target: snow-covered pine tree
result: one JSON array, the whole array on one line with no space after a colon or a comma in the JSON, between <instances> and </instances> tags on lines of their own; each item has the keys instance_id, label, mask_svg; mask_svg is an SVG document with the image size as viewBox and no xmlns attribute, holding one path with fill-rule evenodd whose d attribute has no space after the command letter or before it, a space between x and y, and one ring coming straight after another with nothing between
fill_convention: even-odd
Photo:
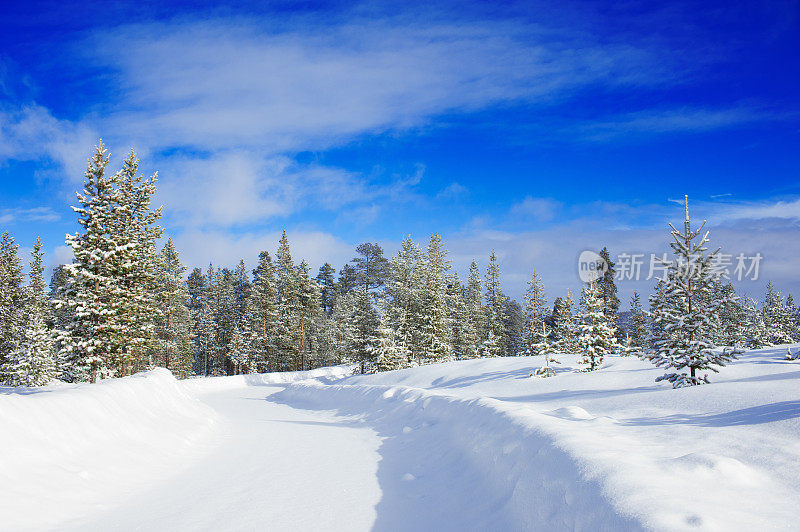
<instances>
[{"instance_id":1,"label":"snow-covered pine tree","mask_svg":"<svg viewBox=\"0 0 800 532\"><path fill-rule=\"evenodd\" d=\"M466 313L466 317L463 324L464 330L465 358L477 358L480 354L485 328L485 320L486 316L482 302L483 297L482 295L483 291L481 278L479 269L475 261L472 261L464 294L464 300Z\"/></svg>"},{"instance_id":2,"label":"snow-covered pine tree","mask_svg":"<svg viewBox=\"0 0 800 532\"><path fill-rule=\"evenodd\" d=\"M703 229L705 222L696 230L691 229L688 206L688 196L686 196L684 227L681 232L670 224L672 240L670 244L676 259L666 264L667 269L663 284L663 299L656 300L653 310L654 324L664 330L654 345L654 349L643 356L657 366L672 370L656 380L668 380L675 387L695 385L709 382L706 375L698 375L700 371L718 371L715 366L722 366L736 356L730 350L715 351L708 340L710 319L726 301L709 297L714 283L719 280L721 273L714 268L713 260L718 250L707 254L708 232L698 239Z\"/></svg>"},{"instance_id":3,"label":"snow-covered pine tree","mask_svg":"<svg viewBox=\"0 0 800 532\"><path fill-rule=\"evenodd\" d=\"M351 332L348 357L360 364L360 373L366 373L370 371L374 362L378 340L378 330L379 320L372 303L372 299L369 293L360 286L347 295L352 297L350 309L350 313L346 318L346 330Z\"/></svg>"},{"instance_id":4,"label":"snow-covered pine tree","mask_svg":"<svg viewBox=\"0 0 800 532\"><path fill-rule=\"evenodd\" d=\"M385 283L388 273L389 264L387 259L383 256L383 249L376 243L371 243L367 242L357 246L356 250L357 256L352 259L355 270L355 279L357 284L363 287L368 293L372 294L374 290L382 287Z\"/></svg>"},{"instance_id":5,"label":"snow-covered pine tree","mask_svg":"<svg viewBox=\"0 0 800 532\"><path fill-rule=\"evenodd\" d=\"M244 334L238 324L236 324L232 335L229 350L229 355L233 368L233 373L237 375L245 373L250 373L249 369L251 365L248 350L247 341Z\"/></svg>"},{"instance_id":6,"label":"snow-covered pine tree","mask_svg":"<svg viewBox=\"0 0 800 532\"><path fill-rule=\"evenodd\" d=\"M284 230L280 240L277 253L276 278L278 317L278 328L276 337L277 367L279 371L293 370L298 368L300 364L301 328L298 274L291 255L288 238Z\"/></svg>"},{"instance_id":7,"label":"snow-covered pine tree","mask_svg":"<svg viewBox=\"0 0 800 532\"><path fill-rule=\"evenodd\" d=\"M542 342L541 334L544 329L545 318L547 311L547 303L544 285L536 271L534 270L532 277L529 281L524 296L524 303L525 331L524 335L525 343L525 349L524 353L527 355L536 355L541 354L536 350L545 346L549 347L549 342Z\"/></svg>"},{"instance_id":8,"label":"snow-covered pine tree","mask_svg":"<svg viewBox=\"0 0 800 532\"><path fill-rule=\"evenodd\" d=\"M18 246L8 232L4 232L0 240L0 370L7 365L9 355L17 349L24 334L25 316L25 295L22 285L23 280L22 265L18 253ZM0 383L8 378L0 374Z\"/></svg>"},{"instance_id":9,"label":"snow-covered pine tree","mask_svg":"<svg viewBox=\"0 0 800 532\"><path fill-rule=\"evenodd\" d=\"M712 293L712 299L725 301L719 307L713 318L714 329L712 333L715 346L743 347L746 343L745 331L746 327L745 319L746 313L740 302L733 285L729 283L715 283Z\"/></svg>"},{"instance_id":10,"label":"snow-covered pine tree","mask_svg":"<svg viewBox=\"0 0 800 532\"><path fill-rule=\"evenodd\" d=\"M579 332L577 342L578 351L582 354L582 362L585 366L584 371L593 371L599 368L603 361L604 357L616 351L619 347L615 336L616 330L609 322L604 312L604 302L602 293L598 280L587 284L582 294L583 309L578 327Z\"/></svg>"},{"instance_id":11,"label":"snow-covered pine tree","mask_svg":"<svg viewBox=\"0 0 800 532\"><path fill-rule=\"evenodd\" d=\"M423 277L421 251L414 243L410 236L405 236L403 240L399 251L390 261L390 276L384 292L384 311L389 325L395 332L396 341L403 344L409 351L411 360L418 364L422 361L422 337L423 323L421 306L422 297Z\"/></svg>"},{"instance_id":12,"label":"snow-covered pine tree","mask_svg":"<svg viewBox=\"0 0 800 532\"><path fill-rule=\"evenodd\" d=\"M540 328L536 335L535 342L532 349L533 352L544 357L544 365L533 372L531 375L544 378L555 376L555 371L551 364L561 364L553 355L555 351L554 346L550 339L551 333L548 329L546 323L543 319L540 323Z\"/></svg>"},{"instance_id":13,"label":"snow-covered pine tree","mask_svg":"<svg viewBox=\"0 0 800 532\"><path fill-rule=\"evenodd\" d=\"M618 322L618 313L620 302L617 293L617 289L614 278L616 273L615 264L610 258L610 254L606 247L603 247L599 254L605 262L607 266L598 282L603 301L603 311L609 323L612 327L616 327Z\"/></svg>"},{"instance_id":14,"label":"snow-covered pine tree","mask_svg":"<svg viewBox=\"0 0 800 532\"><path fill-rule=\"evenodd\" d=\"M460 280L457 270L447 277L447 298L448 318L450 325L450 338L453 350L453 357L457 360L468 358L468 351L465 334L466 326L468 315L465 300L465 291Z\"/></svg>"},{"instance_id":15,"label":"snow-covered pine tree","mask_svg":"<svg viewBox=\"0 0 800 532\"><path fill-rule=\"evenodd\" d=\"M109 302L114 308L116 334L114 338L116 374L123 375L150 367L153 361L149 358L157 347L155 326L161 312L157 298L159 276L158 267L159 261L156 242L164 232L158 223L161 217L161 208L151 209L152 199L156 191L157 173L146 179L138 170L140 163L132 149L123 161L122 171L114 176L114 182L118 189L112 211L112 224L105 229L118 245L115 252L109 259L109 271L113 282L118 285L116 297L112 297Z\"/></svg>"},{"instance_id":16,"label":"snow-covered pine tree","mask_svg":"<svg viewBox=\"0 0 800 532\"><path fill-rule=\"evenodd\" d=\"M188 305L189 299L188 287L183 281L183 275L186 269L181 262L173 241L169 238L159 254L158 271L157 298L160 310L156 323L156 354L154 358L157 364L167 368L179 379L188 378L193 372L193 344L191 334L192 323Z\"/></svg>"},{"instance_id":17,"label":"snow-covered pine tree","mask_svg":"<svg viewBox=\"0 0 800 532\"><path fill-rule=\"evenodd\" d=\"M786 301L786 306L791 329L791 335L794 341L800 340L800 311L794 302L791 294L788 294Z\"/></svg>"},{"instance_id":18,"label":"snow-covered pine tree","mask_svg":"<svg viewBox=\"0 0 800 532\"><path fill-rule=\"evenodd\" d=\"M54 353L54 340L48 325L51 318L50 305L45 292L42 242L37 238L32 253L32 259L30 263L30 282L27 288L27 303L25 310L27 317L24 336L9 356L3 372L10 383L17 386L41 386L47 384L56 377L56 367Z\"/></svg>"},{"instance_id":19,"label":"snow-covered pine tree","mask_svg":"<svg viewBox=\"0 0 800 532\"><path fill-rule=\"evenodd\" d=\"M327 262L320 267L316 280L320 288L320 300L323 311L329 316L332 315L336 294L335 269Z\"/></svg>"},{"instance_id":20,"label":"snow-covered pine tree","mask_svg":"<svg viewBox=\"0 0 800 532\"><path fill-rule=\"evenodd\" d=\"M209 272L209 276L212 280L209 289L209 306L213 317L214 339L211 351L210 374L215 376L231 374L233 369L230 357L230 350L236 323L235 314L236 302L233 273L228 267Z\"/></svg>"},{"instance_id":21,"label":"snow-covered pine tree","mask_svg":"<svg viewBox=\"0 0 800 532\"><path fill-rule=\"evenodd\" d=\"M650 327L649 318L643 309L641 303L639 293L634 290L630 305L631 311L628 342L632 347L640 351L648 346L650 334L649 335Z\"/></svg>"},{"instance_id":22,"label":"snow-covered pine tree","mask_svg":"<svg viewBox=\"0 0 800 532\"><path fill-rule=\"evenodd\" d=\"M356 268L349 264L345 264L340 271L336 287L337 294L345 294L353 290L358 285Z\"/></svg>"},{"instance_id":23,"label":"snow-covered pine tree","mask_svg":"<svg viewBox=\"0 0 800 532\"><path fill-rule=\"evenodd\" d=\"M775 290L771 282L769 282L767 287L763 305L763 317L767 332L767 336L771 344L775 345L793 342L795 333L794 328L794 318L790 310L784 303L781 293Z\"/></svg>"},{"instance_id":24,"label":"snow-covered pine tree","mask_svg":"<svg viewBox=\"0 0 800 532\"><path fill-rule=\"evenodd\" d=\"M745 324L744 333L746 346L751 349L759 349L766 346L770 346L769 338L767 333L767 329L763 318L763 314L759 308L757 302L753 299L747 298L743 307L745 316Z\"/></svg>"},{"instance_id":25,"label":"snow-covered pine tree","mask_svg":"<svg viewBox=\"0 0 800 532\"><path fill-rule=\"evenodd\" d=\"M63 351L59 356L67 380L96 382L100 378L113 376L124 355L120 339L125 326L118 321L119 301L124 297L118 275L123 251L127 254L128 249L114 229L119 222L118 209L119 204L118 175L107 176L105 170L110 158L101 140L88 162L83 191L77 194L79 206L72 209L79 215L79 223L83 229L83 234L67 235L66 244L73 249L74 261L63 267L69 278L56 303L56 307L69 307L73 313L72 319L58 339Z\"/></svg>"},{"instance_id":26,"label":"snow-covered pine tree","mask_svg":"<svg viewBox=\"0 0 800 532\"><path fill-rule=\"evenodd\" d=\"M381 317L378 332L378 340L375 352L375 370L379 372L397 370L408 366L408 363L411 357L411 353L401 340L398 340L396 333L389 323L388 315L385 311Z\"/></svg>"},{"instance_id":27,"label":"snow-covered pine tree","mask_svg":"<svg viewBox=\"0 0 800 532\"><path fill-rule=\"evenodd\" d=\"M555 339L554 348L556 352L565 353L572 353L578 350L577 341L578 328L577 323L577 317L574 311L574 298L568 289L566 298L557 298L554 304L553 315L553 335Z\"/></svg>"},{"instance_id":28,"label":"snow-covered pine tree","mask_svg":"<svg viewBox=\"0 0 800 532\"><path fill-rule=\"evenodd\" d=\"M65 379L58 354L64 352L63 346L59 343L58 339L64 336L69 324L74 318L73 308L65 306L58 308L53 307L53 302L59 300L60 294L65 293L67 283L70 281L63 265L55 266L51 277L49 295L50 309L52 317L50 324L51 331L54 342L54 350L55 362L57 370L57 377Z\"/></svg>"},{"instance_id":29,"label":"snow-covered pine tree","mask_svg":"<svg viewBox=\"0 0 800 532\"><path fill-rule=\"evenodd\" d=\"M188 306L191 319L191 332L193 340L193 368L197 375L206 375L208 353L207 349L211 344L210 338L211 332L210 320L208 316L206 299L206 286L207 280L201 268L194 268L187 278L187 289L189 296Z\"/></svg>"},{"instance_id":30,"label":"snow-covered pine tree","mask_svg":"<svg viewBox=\"0 0 800 532\"><path fill-rule=\"evenodd\" d=\"M355 358L351 350L356 332L354 328L354 321L350 318L355 312L355 297L354 290L346 293L338 295L335 301L333 314L332 315L334 338L335 355L338 364L355 362Z\"/></svg>"},{"instance_id":31,"label":"snow-covered pine tree","mask_svg":"<svg viewBox=\"0 0 800 532\"><path fill-rule=\"evenodd\" d=\"M314 280L309 277L310 270L308 265L303 259L297 269L297 282L298 316L300 328L299 335L300 344L298 348L300 355L300 364L298 369L303 370L308 368L308 359L311 355L311 346L313 335L313 326L315 318L321 310L320 299L320 291L318 286Z\"/></svg>"},{"instance_id":32,"label":"snow-covered pine tree","mask_svg":"<svg viewBox=\"0 0 800 532\"><path fill-rule=\"evenodd\" d=\"M447 258L447 253L438 234L434 234L431 238L422 262L423 281L421 294L422 330L420 346L422 350L421 357L421 363L430 363L446 361L452 357L452 350L447 292L447 273L450 268L450 262Z\"/></svg>"},{"instance_id":33,"label":"snow-covered pine tree","mask_svg":"<svg viewBox=\"0 0 800 532\"><path fill-rule=\"evenodd\" d=\"M490 255L484 286L485 290L486 310L486 333L482 343L480 353L482 357L493 357L502 355L503 323L506 317L503 304L505 297L500 286L500 269L494 249Z\"/></svg>"},{"instance_id":34,"label":"snow-covered pine tree","mask_svg":"<svg viewBox=\"0 0 800 532\"><path fill-rule=\"evenodd\" d=\"M276 344L276 337L278 329L279 317L276 301L277 297L277 290L273 263L268 252L264 251L259 254L259 264L253 272L254 280L249 303L248 312L249 329L252 331L251 346L253 357L259 371L274 371L277 367L277 362L275 358Z\"/></svg>"},{"instance_id":35,"label":"snow-covered pine tree","mask_svg":"<svg viewBox=\"0 0 800 532\"><path fill-rule=\"evenodd\" d=\"M504 317L502 330L503 334L501 344L502 348L501 352L508 356L518 356L524 353L525 348L524 335L524 315L523 310L519 303L505 295L503 302L503 311Z\"/></svg>"}]
</instances>

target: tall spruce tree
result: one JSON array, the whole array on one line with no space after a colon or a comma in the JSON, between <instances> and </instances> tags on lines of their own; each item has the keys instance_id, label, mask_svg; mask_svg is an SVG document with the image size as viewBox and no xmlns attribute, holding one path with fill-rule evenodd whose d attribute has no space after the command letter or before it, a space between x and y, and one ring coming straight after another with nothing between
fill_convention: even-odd
<instances>
[{"instance_id":1,"label":"tall spruce tree","mask_svg":"<svg viewBox=\"0 0 800 532\"><path fill-rule=\"evenodd\" d=\"M277 361L275 357L277 346L276 341L279 328L279 315L277 305L277 289L274 268L271 257L267 251L260 252L258 265L253 272L254 280L249 302L248 313L249 328L252 332L251 347L254 361L259 371L274 371L277 367Z\"/></svg>"},{"instance_id":2,"label":"tall spruce tree","mask_svg":"<svg viewBox=\"0 0 800 532\"><path fill-rule=\"evenodd\" d=\"M113 339L118 356L116 374L123 375L152 366L150 355L157 346L155 326L160 310L156 295L159 278L156 242L164 232L157 222L161 217L161 208L153 210L151 206L152 198L156 191L157 173L147 178L137 170L140 163L132 149L124 159L122 169L114 178L117 187L116 204L113 208L113 225L106 228L109 233L117 242L117 249L110 259L110 273L114 282L118 284L117 297L112 296L110 302L115 308L116 335Z\"/></svg>"},{"instance_id":3,"label":"tall spruce tree","mask_svg":"<svg viewBox=\"0 0 800 532\"><path fill-rule=\"evenodd\" d=\"M602 277L598 279L598 283L603 303L603 312L611 327L616 327L618 320L618 310L620 305L620 301L617 294L617 288L614 280L616 272L615 267L615 263L611 260L609 251L604 246L599 254L602 259L606 264Z\"/></svg>"},{"instance_id":4,"label":"tall spruce tree","mask_svg":"<svg viewBox=\"0 0 800 532\"><path fill-rule=\"evenodd\" d=\"M478 358L480 355L485 329L486 316L482 302L483 296L483 288L479 269L475 261L472 261L464 294L466 317L463 324L464 330L465 358Z\"/></svg>"},{"instance_id":5,"label":"tall spruce tree","mask_svg":"<svg viewBox=\"0 0 800 532\"><path fill-rule=\"evenodd\" d=\"M505 297L500 286L500 269L495 252L491 251L484 286L485 290L486 312L486 333L481 348L481 357L493 357L502 355L503 324L506 318L504 303Z\"/></svg>"},{"instance_id":6,"label":"tall spruce tree","mask_svg":"<svg viewBox=\"0 0 800 532\"><path fill-rule=\"evenodd\" d=\"M574 309L574 299L569 289L566 298L557 298L555 302L552 317L553 324L554 348L557 352L566 353L573 353L578 349L577 340L578 329L577 320Z\"/></svg>"},{"instance_id":7,"label":"tall spruce tree","mask_svg":"<svg viewBox=\"0 0 800 532\"><path fill-rule=\"evenodd\" d=\"M450 262L447 258L447 252L438 234L433 234L426 250L422 264L423 282L421 297L422 337L420 345L422 351L421 358L423 363L439 362L449 360L452 355L452 347L450 335L451 330L447 294L447 278Z\"/></svg>"},{"instance_id":8,"label":"tall spruce tree","mask_svg":"<svg viewBox=\"0 0 800 532\"><path fill-rule=\"evenodd\" d=\"M309 268L304 259L298 266L297 271L297 288L298 308L300 352L300 364L298 369L303 370L308 369L308 360L311 355L311 350L313 338L313 327L317 314L321 312L320 299L320 291L318 286L314 280L309 277Z\"/></svg>"},{"instance_id":9,"label":"tall spruce tree","mask_svg":"<svg viewBox=\"0 0 800 532\"><path fill-rule=\"evenodd\" d=\"M75 261L63 267L69 278L55 305L59 307L70 307L73 319L58 340L62 348L61 360L68 380L87 380L91 382L114 375L117 363L123 359L119 338L125 327L119 323L117 314L120 308L117 303L123 296L117 267L128 249L115 229L118 225L117 209L119 204L118 175L108 176L105 171L109 161L107 151L101 140L89 161L82 193L77 194L79 206L72 209L79 215L79 223L83 229L83 234L67 235L66 244L72 248Z\"/></svg>"},{"instance_id":10,"label":"tall spruce tree","mask_svg":"<svg viewBox=\"0 0 800 532\"><path fill-rule=\"evenodd\" d=\"M159 254L157 299L160 309L156 324L157 349L156 354L157 364L167 368L179 379L188 378L193 372L193 360L192 323L189 306L189 294L187 285L183 281L183 275L186 269L181 262L173 241L169 238Z\"/></svg>"},{"instance_id":11,"label":"tall spruce tree","mask_svg":"<svg viewBox=\"0 0 800 532\"><path fill-rule=\"evenodd\" d=\"M672 240L670 244L676 259L666 264L667 271L663 283L663 299L659 299L653 309L654 323L664 331L656 341L652 352L645 353L644 357L659 367L663 367L671 371L660 377L656 381L667 380L675 387L690 386L709 382L707 376L698 374L703 371L715 371L736 356L729 350L715 351L709 340L711 319L725 299L712 299L710 295L714 284L719 280L721 273L714 268L713 260L718 251L707 253L708 232L698 239L703 229L705 222L696 230L691 229L688 206L688 196L686 196L684 226L682 232L670 224Z\"/></svg>"},{"instance_id":12,"label":"tall spruce tree","mask_svg":"<svg viewBox=\"0 0 800 532\"><path fill-rule=\"evenodd\" d=\"M421 333L423 329L422 294L423 281L422 252L414 243L409 235L403 238L400 251L390 260L390 277L386 285L384 306L387 320L389 325L395 332L396 341L407 348L410 356L417 364L421 363L423 350Z\"/></svg>"}]
</instances>

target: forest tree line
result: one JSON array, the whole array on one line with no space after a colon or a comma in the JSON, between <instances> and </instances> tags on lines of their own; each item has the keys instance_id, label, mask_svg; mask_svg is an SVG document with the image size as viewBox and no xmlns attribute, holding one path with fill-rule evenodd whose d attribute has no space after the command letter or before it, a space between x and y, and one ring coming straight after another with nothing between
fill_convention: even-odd
<instances>
[{"instance_id":1,"label":"forest tree line","mask_svg":"<svg viewBox=\"0 0 800 532\"><path fill-rule=\"evenodd\" d=\"M638 293L634 293L625 319L620 319L614 264L606 248L599 253L609 267L575 298L569 292L549 305L543 281L534 270L521 305L503 293L498 259L492 251L485 272L473 261L464 281L452 267L441 238L435 233L423 247L407 236L394 256L387 258L379 244L366 242L356 247L353 259L338 271L327 262L314 273L305 261L295 262L285 231L274 257L264 250L251 271L242 260L234 269L223 267L196 268L188 274L171 239L159 248L161 210L151 207L158 176L143 177L133 150L124 159L121 171L108 174L109 155L101 142L90 159L75 211L82 230L66 238L75 260L54 270L48 289L45 281L41 241L34 244L26 281L15 240L5 232L0 243L0 376L6 385L42 386L54 379L76 382L123 376L152 367L166 367L178 377L298 370L344 363L355 364L360 372L385 371L444 361L496 356L545 355L537 376L554 376L555 353L580 353L587 372L598 368L607 354L635 354L675 371L662 377L677 386L707 382L698 372L731 360L737 351L715 347L754 348L800 340L800 318L790 295L786 299L770 285L762 302L736 296L735 288L708 267L712 254L704 249L709 237L689 228L688 205L685 231L672 230L675 261L648 299L646 311Z\"/></svg>"}]
</instances>

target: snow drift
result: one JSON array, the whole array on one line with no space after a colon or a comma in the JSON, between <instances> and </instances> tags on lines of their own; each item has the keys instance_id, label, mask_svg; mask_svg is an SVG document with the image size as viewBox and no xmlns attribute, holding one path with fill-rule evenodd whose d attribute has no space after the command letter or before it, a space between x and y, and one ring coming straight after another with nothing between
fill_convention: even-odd
<instances>
[{"instance_id":1,"label":"snow drift","mask_svg":"<svg viewBox=\"0 0 800 532\"><path fill-rule=\"evenodd\" d=\"M154 471L167 476L205 450L201 444L210 433L216 419L215 413L185 391L167 370L157 369L125 378L103 381L97 384L55 385L37 389L0 388L0 484L3 494L0 498L0 529L15 530L63 527L74 519L101 512L149 486L158 478Z\"/></svg>"}]
</instances>

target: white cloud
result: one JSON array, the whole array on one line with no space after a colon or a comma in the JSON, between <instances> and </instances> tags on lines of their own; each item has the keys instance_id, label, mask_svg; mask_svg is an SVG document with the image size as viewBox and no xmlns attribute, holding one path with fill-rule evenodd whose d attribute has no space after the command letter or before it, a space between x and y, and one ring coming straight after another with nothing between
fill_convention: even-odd
<instances>
[{"instance_id":1,"label":"white cloud","mask_svg":"<svg viewBox=\"0 0 800 532\"><path fill-rule=\"evenodd\" d=\"M528 195L524 200L513 205L510 210L511 217L528 218L539 221L548 221L552 220L563 206L561 202L548 198L535 198Z\"/></svg>"},{"instance_id":2,"label":"white cloud","mask_svg":"<svg viewBox=\"0 0 800 532\"><path fill-rule=\"evenodd\" d=\"M60 216L49 207L36 207L32 208L10 208L0 209L0 224L12 224L26 222L51 222L60 220Z\"/></svg>"},{"instance_id":3,"label":"white cloud","mask_svg":"<svg viewBox=\"0 0 800 532\"><path fill-rule=\"evenodd\" d=\"M577 131L584 139L594 141L609 141L628 136L639 136L643 134L656 134L686 132L702 132L776 118L771 114L756 108L741 105L727 108L706 108L688 107L673 109L651 109L630 113L575 126L565 131L571 135Z\"/></svg>"},{"instance_id":4,"label":"white cloud","mask_svg":"<svg viewBox=\"0 0 800 532\"><path fill-rule=\"evenodd\" d=\"M81 183L90 147L97 142L98 137L88 125L55 118L47 108L33 104L16 109L0 109L0 162L10 159L27 160L47 159L59 165L63 172L58 172L72 183Z\"/></svg>"}]
</instances>

